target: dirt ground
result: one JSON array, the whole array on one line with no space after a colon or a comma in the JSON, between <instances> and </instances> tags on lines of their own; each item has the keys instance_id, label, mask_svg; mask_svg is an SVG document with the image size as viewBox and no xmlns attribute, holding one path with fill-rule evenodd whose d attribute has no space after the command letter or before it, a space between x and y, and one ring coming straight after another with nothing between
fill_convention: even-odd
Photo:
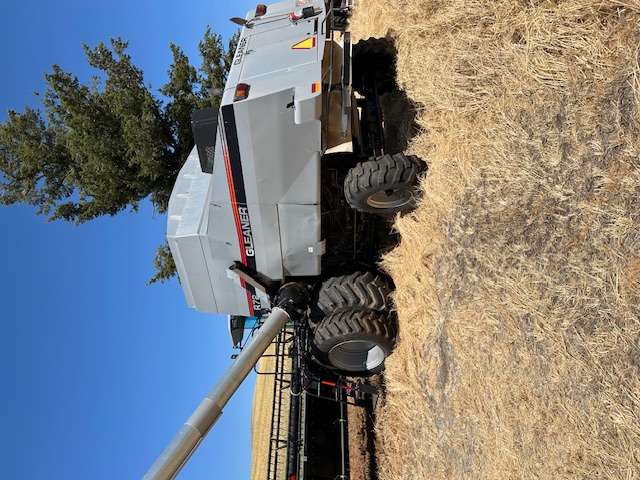
<instances>
[{"instance_id":1,"label":"dirt ground","mask_svg":"<svg viewBox=\"0 0 640 480\"><path fill-rule=\"evenodd\" d=\"M398 82L416 107L418 131L411 139L406 153L420 155L430 166L422 183L423 197L417 211L396 220L402 244L383 261L397 287L395 300L399 321L399 343L387 366L383 381L386 396L375 416L375 461L362 460L374 466L380 479L525 478L640 478L640 192L639 85L640 3L633 1L403 0L391 3L375 0L357 5L351 28L359 38L388 36L398 48Z\"/></svg>"}]
</instances>

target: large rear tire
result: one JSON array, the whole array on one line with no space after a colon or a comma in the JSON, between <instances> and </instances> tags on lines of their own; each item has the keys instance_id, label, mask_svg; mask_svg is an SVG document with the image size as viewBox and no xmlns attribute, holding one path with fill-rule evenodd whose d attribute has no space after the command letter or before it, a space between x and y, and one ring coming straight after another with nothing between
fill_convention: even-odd
<instances>
[{"instance_id":1,"label":"large rear tire","mask_svg":"<svg viewBox=\"0 0 640 480\"><path fill-rule=\"evenodd\" d=\"M358 310L352 311L338 311L325 318L316 328L314 336L315 354L319 362L342 374L352 376L365 376L380 373L384 368L384 363L386 359L392 352L395 343L396 331L395 325L387 316L382 313Z\"/></svg>"},{"instance_id":2,"label":"large rear tire","mask_svg":"<svg viewBox=\"0 0 640 480\"><path fill-rule=\"evenodd\" d=\"M419 174L426 169L426 164L416 156L409 156L399 153L392 155L386 155L358 164L348 172L344 184L344 191L347 202L355 209L362 212L383 214L408 211L415 208L418 195L417 187Z\"/></svg>"},{"instance_id":3,"label":"large rear tire","mask_svg":"<svg viewBox=\"0 0 640 480\"><path fill-rule=\"evenodd\" d=\"M393 290L390 281L382 275L369 272L356 272L351 274L337 277L333 277L324 282L318 294L317 306L327 317L339 309L360 310L366 310L380 312L385 312L391 309L390 295Z\"/></svg>"}]
</instances>

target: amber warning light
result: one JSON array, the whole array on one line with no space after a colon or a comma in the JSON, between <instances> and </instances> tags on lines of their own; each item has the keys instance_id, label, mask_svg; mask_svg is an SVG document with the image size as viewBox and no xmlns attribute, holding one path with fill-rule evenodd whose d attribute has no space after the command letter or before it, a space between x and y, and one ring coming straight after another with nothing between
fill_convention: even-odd
<instances>
[{"instance_id":1,"label":"amber warning light","mask_svg":"<svg viewBox=\"0 0 640 480\"><path fill-rule=\"evenodd\" d=\"M260 4L256 7L255 16L257 17L262 16L266 14L267 9L266 5L262 4Z\"/></svg>"},{"instance_id":2,"label":"amber warning light","mask_svg":"<svg viewBox=\"0 0 640 480\"><path fill-rule=\"evenodd\" d=\"M236 88L235 94L234 101L244 100L248 97L249 89L249 85L244 83L239 83Z\"/></svg>"}]
</instances>

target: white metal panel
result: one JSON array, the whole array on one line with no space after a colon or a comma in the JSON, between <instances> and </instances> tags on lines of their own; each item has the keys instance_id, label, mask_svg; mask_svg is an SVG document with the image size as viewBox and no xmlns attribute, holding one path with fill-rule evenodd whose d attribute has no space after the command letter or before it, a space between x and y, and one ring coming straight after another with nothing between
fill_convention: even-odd
<instances>
[{"instance_id":1,"label":"white metal panel","mask_svg":"<svg viewBox=\"0 0 640 480\"><path fill-rule=\"evenodd\" d=\"M207 201L211 186L211 176L201 172L197 151L194 147L179 174L173 189L169 205L167 233L168 242L172 252L180 280L189 306L208 311L217 311L214 294L210 282L205 260L206 253L203 249L200 234L201 227L206 220Z\"/></svg>"},{"instance_id":2,"label":"white metal panel","mask_svg":"<svg viewBox=\"0 0 640 480\"><path fill-rule=\"evenodd\" d=\"M280 242L280 237L278 211L276 205L270 204L249 204L248 206L253 236L256 247L255 253L256 267L258 272L272 280L284 280L284 275Z\"/></svg>"},{"instance_id":3,"label":"white metal panel","mask_svg":"<svg viewBox=\"0 0 640 480\"><path fill-rule=\"evenodd\" d=\"M237 128L242 133L239 137L248 204L274 204L281 203L316 204L320 203L320 177L311 178L307 175L319 167L319 158L321 134L321 122L316 120L299 125L295 124L293 108L286 108L293 98L293 89L278 92L271 95L237 103L235 107ZM303 183L291 193L291 188L300 179Z\"/></svg>"},{"instance_id":4,"label":"white metal panel","mask_svg":"<svg viewBox=\"0 0 640 480\"><path fill-rule=\"evenodd\" d=\"M314 47L306 49L292 49L295 45L309 38L316 39L316 33L314 29L315 19L304 20L294 24L286 19L281 21L282 28L252 34L247 43L247 48L244 56L241 76L242 80L249 84L259 82L264 78L281 74L298 66L318 61L317 42Z\"/></svg>"},{"instance_id":5,"label":"white metal panel","mask_svg":"<svg viewBox=\"0 0 640 480\"><path fill-rule=\"evenodd\" d=\"M312 276L321 274L321 257L324 246L321 242L320 205L300 205L278 204L281 233L282 255L285 273L292 276Z\"/></svg>"}]
</instances>

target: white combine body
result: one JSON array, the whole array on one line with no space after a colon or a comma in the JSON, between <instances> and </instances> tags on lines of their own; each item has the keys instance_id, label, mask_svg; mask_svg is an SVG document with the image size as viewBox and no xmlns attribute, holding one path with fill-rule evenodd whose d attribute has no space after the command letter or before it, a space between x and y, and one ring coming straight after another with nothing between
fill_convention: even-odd
<instances>
[{"instance_id":1,"label":"white combine body","mask_svg":"<svg viewBox=\"0 0 640 480\"><path fill-rule=\"evenodd\" d=\"M321 274L321 257L325 248L321 236L321 211L320 166L322 151L323 64L327 34L326 8L323 2L310 0L296 9L312 8L309 18L291 21L293 1L269 5L263 17L254 17L253 11L246 16L251 21L243 28L216 123L216 111L195 124L205 145L201 145L200 154L206 156L210 173L204 171L195 147L179 175L170 201L168 237L178 271L189 305L201 311L251 316L270 307L269 298L230 269L237 262L271 281L281 282L288 277L317 276Z\"/></svg>"}]
</instances>

